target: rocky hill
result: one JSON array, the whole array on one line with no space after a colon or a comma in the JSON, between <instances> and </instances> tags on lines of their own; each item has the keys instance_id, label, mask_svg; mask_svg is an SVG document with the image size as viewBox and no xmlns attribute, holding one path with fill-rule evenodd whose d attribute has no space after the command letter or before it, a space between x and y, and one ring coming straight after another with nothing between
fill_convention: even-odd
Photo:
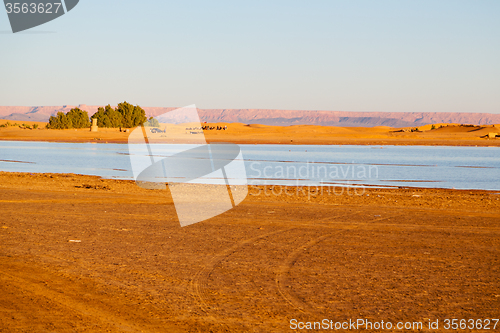
<instances>
[{"instance_id":1,"label":"rocky hill","mask_svg":"<svg viewBox=\"0 0 500 333\"><path fill-rule=\"evenodd\" d=\"M329 111L284 110L266 109L199 109L200 120L208 122L237 122L249 124L258 124L283 126L308 124L315 125L352 127L367 127L382 126L399 127L418 126L435 123L482 124L500 124L500 114L476 113L430 112L363 112ZM24 121L48 121L49 117L60 111L67 112L75 106L64 105L66 106L0 106L0 118L5 119ZM143 107L148 117L153 116L159 116L164 113L176 109L172 107L168 108L158 107ZM81 105L77 106L91 115L97 111L98 106Z\"/></svg>"}]
</instances>

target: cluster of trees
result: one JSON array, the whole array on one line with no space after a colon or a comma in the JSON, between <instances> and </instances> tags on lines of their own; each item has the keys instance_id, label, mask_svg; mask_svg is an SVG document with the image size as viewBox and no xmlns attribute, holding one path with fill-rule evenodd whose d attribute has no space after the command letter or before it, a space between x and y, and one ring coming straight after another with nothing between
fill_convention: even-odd
<instances>
[{"instance_id":1,"label":"cluster of trees","mask_svg":"<svg viewBox=\"0 0 500 333\"><path fill-rule=\"evenodd\" d=\"M46 128L55 129L61 129L82 128L86 128L90 126L90 122L89 117L87 111L80 110L79 108L72 108L69 112L65 114L62 112L58 112L56 116L51 116L49 119L49 123Z\"/></svg>"},{"instance_id":2,"label":"cluster of trees","mask_svg":"<svg viewBox=\"0 0 500 333\"><path fill-rule=\"evenodd\" d=\"M97 123L98 127L118 128L118 127L131 128L146 123L146 126L158 127L159 125L158 121L152 117L148 120L143 109L138 106L134 106L125 101L113 109L109 104L105 107L99 107L97 112L90 118L87 112L76 108L71 109L68 113L58 112L56 116L51 116L47 128L55 129L90 128L90 119L97 119Z\"/></svg>"},{"instance_id":3,"label":"cluster of trees","mask_svg":"<svg viewBox=\"0 0 500 333\"><path fill-rule=\"evenodd\" d=\"M121 103L114 109L109 105L105 107L99 107L97 112L93 115L92 115L91 119L97 119L97 123L98 127L107 127L114 128L121 127L130 128L134 127L139 126L147 121L147 116L146 118L145 112L142 108L138 106L134 106L129 103L125 102Z\"/></svg>"}]
</instances>

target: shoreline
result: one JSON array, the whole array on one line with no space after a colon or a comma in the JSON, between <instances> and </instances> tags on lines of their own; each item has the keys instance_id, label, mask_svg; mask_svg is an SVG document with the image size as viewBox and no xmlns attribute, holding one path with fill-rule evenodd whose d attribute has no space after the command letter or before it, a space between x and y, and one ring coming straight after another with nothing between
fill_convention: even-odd
<instances>
[{"instance_id":1,"label":"shoreline","mask_svg":"<svg viewBox=\"0 0 500 333\"><path fill-rule=\"evenodd\" d=\"M377 146L424 146L428 147L437 146L460 147L500 147L500 140L490 141L485 139L477 140L430 140L390 140L357 139L351 140L347 139L331 140L327 141L323 140L308 140L289 142L284 142L278 139L258 140L253 140L232 138L231 140L207 138L207 143L222 143L227 142L236 144L255 145L311 145L339 146L350 145ZM114 139L112 138L106 139L106 137L97 139L73 138L48 138L14 137L0 137L0 141L38 142L76 143L119 144L128 144L127 139Z\"/></svg>"},{"instance_id":2,"label":"shoreline","mask_svg":"<svg viewBox=\"0 0 500 333\"><path fill-rule=\"evenodd\" d=\"M218 123L216 124L206 124L213 126L228 126L228 130L205 130L204 135L207 143L226 142L238 144L277 144L300 145L362 145L385 146L453 146L483 147L487 146L500 147L500 138L484 138L489 133L500 133L500 129L492 125L484 126L469 126L451 125L432 130L430 126L426 125L418 132L412 132L405 128L375 127L371 128L357 127L338 127L307 125L299 125L283 127L278 126L250 125L238 123ZM7 141L34 141L80 143L127 143L130 132L122 132L114 128L101 128L96 132L91 132L87 129L50 130L46 129L22 129L18 127L0 128L0 140Z\"/></svg>"},{"instance_id":3,"label":"shoreline","mask_svg":"<svg viewBox=\"0 0 500 333\"><path fill-rule=\"evenodd\" d=\"M275 142L271 140L263 142L258 142L247 140L233 140L229 141L225 140L207 140L207 143L231 143L245 145L285 145L308 146L394 146L392 147L407 146L434 147L487 147L496 148L500 147L500 140L493 142L475 142L477 141L454 142L438 141L440 142L418 141L391 142L383 141L342 141L325 143L324 141L301 143L285 143L278 141ZM68 140L64 139L40 139L36 140L28 138L0 138L0 142L4 141L13 142L38 142L61 143L76 143L107 144L128 144L128 141L124 140L94 140L72 139Z\"/></svg>"},{"instance_id":4,"label":"shoreline","mask_svg":"<svg viewBox=\"0 0 500 333\"><path fill-rule=\"evenodd\" d=\"M253 190L262 191L273 194L274 188L284 188L283 193L287 191L286 189L293 189L292 191L304 193L304 189L308 189L309 193L314 187L314 191L327 192L323 189L335 188L333 189L344 189L355 192L370 190L411 190L420 191L431 190L454 191L479 192L483 192L495 195L500 195L500 189L459 188L451 187L426 187L416 186L394 185L355 184L340 184L296 185L270 184L257 184L237 185L247 187L249 192ZM112 181L129 182L135 185L136 181L134 179L116 178L115 177L107 178L103 176L82 174L70 172L66 173L62 172L55 173L51 172L32 172L4 171L0 170L0 176L3 174L20 175L24 177L29 176L35 176L48 175L64 177L87 177L99 179L105 181ZM197 186L218 186L213 184L195 183L191 183ZM19 161L11 161L15 162Z\"/></svg>"},{"instance_id":5,"label":"shoreline","mask_svg":"<svg viewBox=\"0 0 500 333\"><path fill-rule=\"evenodd\" d=\"M468 189L456 188L434 187L427 187L392 185L353 184L336 184L314 185L285 185L277 184L273 185L267 184L249 184L245 185L238 185L238 187L247 187L249 193L265 193L265 196L272 196L276 197L282 195L286 197L291 197L285 193L301 193L301 197L311 197L313 192L315 197L320 193L329 196L338 196L334 191L325 191L325 189L344 189L348 192L354 192L356 197L361 195L356 194L362 191L363 195L371 191L424 191L439 191L452 193L477 194L497 195L500 201L500 189L495 190L485 189ZM136 186L142 190L142 188L136 185L136 181L132 179L106 178L102 176L94 175L89 175L73 173L31 172L7 171L0 171L0 178L5 177L19 177L24 178L28 177L41 178L60 178L64 179L71 178L79 178L91 180L95 182L115 182L123 184L129 184L126 186ZM227 186L225 185L220 185L197 183L190 183L195 187L208 187ZM280 195L274 195L277 193L273 188L279 188L283 189ZM152 190L144 190L149 192Z\"/></svg>"}]
</instances>

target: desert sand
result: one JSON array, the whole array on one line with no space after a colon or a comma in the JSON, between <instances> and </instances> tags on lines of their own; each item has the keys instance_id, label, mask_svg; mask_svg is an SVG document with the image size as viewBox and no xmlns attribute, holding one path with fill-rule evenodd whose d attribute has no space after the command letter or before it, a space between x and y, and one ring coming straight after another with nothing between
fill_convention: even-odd
<instances>
[{"instance_id":1,"label":"desert sand","mask_svg":"<svg viewBox=\"0 0 500 333\"><path fill-rule=\"evenodd\" d=\"M210 126L228 126L227 130L223 131L209 130L204 132L207 142L229 142L241 144L320 144L343 145L435 145L458 146L500 146L500 138L483 138L489 133L500 133L500 125L468 126L461 126L457 124L436 124L436 129L431 130L431 125L421 126L418 132L410 132L408 128L374 127L340 127L307 125L285 126L248 125L239 123L216 123L212 124L203 124ZM49 130L45 129L45 123L39 123L39 129L22 129L17 126L4 127L0 128L0 140L48 141L59 142L79 142L124 143L128 141L129 132L121 132L117 129L100 128L98 132L92 132L88 129ZM20 123L33 124L37 122L16 122ZM6 122L6 120L0 120L0 125ZM446 127L439 128L442 125Z\"/></svg>"},{"instance_id":2,"label":"desert sand","mask_svg":"<svg viewBox=\"0 0 500 333\"><path fill-rule=\"evenodd\" d=\"M169 190L148 190L140 188L131 181L106 180L90 176L49 174L1 173L0 178L0 331L5 332L105 332L290 332L290 321L310 322L326 319L338 322L365 318L374 322L423 322L425 332L428 321L438 320L442 329L445 319L478 319L497 318L500 305L500 195L494 192L412 188L351 190L283 187L250 187L248 196L239 206L217 217L183 228L179 227Z\"/></svg>"}]
</instances>

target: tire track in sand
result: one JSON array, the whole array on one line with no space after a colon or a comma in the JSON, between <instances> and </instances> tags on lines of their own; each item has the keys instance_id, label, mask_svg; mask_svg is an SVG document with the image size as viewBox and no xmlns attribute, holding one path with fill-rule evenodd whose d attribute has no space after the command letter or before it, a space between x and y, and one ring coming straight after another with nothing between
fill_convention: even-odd
<instances>
[{"instance_id":1,"label":"tire track in sand","mask_svg":"<svg viewBox=\"0 0 500 333\"><path fill-rule=\"evenodd\" d=\"M313 310L310 305L309 305L290 293L287 289L292 289L284 287L284 282L290 270L304 250L313 246L332 236L334 234L328 234L316 238L305 244L299 245L295 250L291 252L278 269L275 280L279 293L286 301L289 304L300 312L313 314L318 312ZM377 218L365 223L355 223L358 224L369 225L374 223L400 216L402 214L392 214L387 216ZM339 223L343 223L343 221L339 221Z\"/></svg>"},{"instance_id":2,"label":"tire track in sand","mask_svg":"<svg viewBox=\"0 0 500 333\"><path fill-rule=\"evenodd\" d=\"M276 285L280 295L284 298L287 303L299 311L303 313L314 313L315 311L311 309L311 307L302 301L297 297L292 295L283 284L290 270L304 250L313 246L332 236L332 234L327 234L314 239L305 244L300 245L293 251L289 254L282 264L278 269L275 280Z\"/></svg>"},{"instance_id":3,"label":"tire track in sand","mask_svg":"<svg viewBox=\"0 0 500 333\"><path fill-rule=\"evenodd\" d=\"M197 299L200 306L205 313L208 313L210 307L207 303L208 296L207 289L207 282L210 275L214 270L218 264L222 262L226 258L230 256L248 244L273 235L296 229L297 228L290 228L271 232L255 237L241 241L226 249L220 252L210 259L206 266L196 272L190 282L190 290L192 295Z\"/></svg>"}]
</instances>

